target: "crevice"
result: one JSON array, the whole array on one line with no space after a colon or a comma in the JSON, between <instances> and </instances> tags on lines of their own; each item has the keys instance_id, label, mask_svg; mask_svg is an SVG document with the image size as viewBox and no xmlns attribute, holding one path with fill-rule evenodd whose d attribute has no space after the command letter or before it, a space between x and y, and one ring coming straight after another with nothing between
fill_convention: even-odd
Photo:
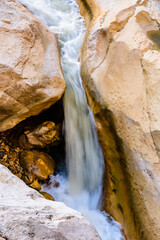
<instances>
[{"instance_id":1,"label":"crevice","mask_svg":"<svg viewBox=\"0 0 160 240\"><path fill-rule=\"evenodd\" d=\"M133 239L138 239L139 234L135 226L138 226L138 216L134 216L134 205L131 192L129 180L129 173L128 173L122 141L117 134L115 125L114 120L113 114L106 106L93 85L91 89L88 85L85 88L90 105L94 113L96 123L101 126L101 130L97 129L101 146L103 151L105 162L105 168L104 183L105 181L103 200L103 208L111 215L117 220L123 223L124 230L125 234L129 235L132 234ZM94 109L98 109L98 112L94 112ZM124 223L124 217L127 220ZM107 143L104 142L108 139ZM83 75L82 73L82 78L84 78ZM117 175L115 174L117 170ZM112 179L114 181L111 183Z\"/></svg>"},{"instance_id":2,"label":"crevice","mask_svg":"<svg viewBox=\"0 0 160 240\"><path fill-rule=\"evenodd\" d=\"M79 0L81 3L82 1L82 3L84 7L87 11L90 17L90 22L93 18L93 14L92 9L88 3L87 0Z\"/></svg>"},{"instance_id":3,"label":"crevice","mask_svg":"<svg viewBox=\"0 0 160 240\"><path fill-rule=\"evenodd\" d=\"M64 119L63 101L61 98L60 100L49 108L50 109L45 110L38 115L29 117L15 126L15 127L4 132L0 133L0 163L4 165L9 168L11 172L23 180L32 187L32 183L37 179L41 184L41 179L35 177L31 183L32 176L30 172L27 173L27 171L21 163L21 154L27 152L33 152L36 157L36 152L39 154L44 153L44 157L46 153L47 155L52 157L55 163L55 167L54 172L58 171L63 166L65 169L65 144L64 137L62 133L60 134L60 138L55 145L51 143L45 146L39 147L41 146L28 145L28 142L23 140L22 136L25 136L25 132L30 132L34 131L37 127L42 125L44 123L50 124L50 122L54 124L58 127L58 131L61 132L62 130L62 126ZM57 140L54 137L53 142ZM38 155L37 159L42 156ZM56 127L55 130L50 129L52 131L56 131ZM39 185L35 185L35 189L36 187ZM30 161L30 159L27 160ZM33 173L34 175L34 170Z\"/></svg>"}]
</instances>

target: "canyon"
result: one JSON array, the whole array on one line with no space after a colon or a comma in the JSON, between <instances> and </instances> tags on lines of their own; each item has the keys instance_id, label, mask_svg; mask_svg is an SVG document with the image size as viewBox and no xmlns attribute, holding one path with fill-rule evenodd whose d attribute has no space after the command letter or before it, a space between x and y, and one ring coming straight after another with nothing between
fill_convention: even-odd
<instances>
[{"instance_id":1,"label":"canyon","mask_svg":"<svg viewBox=\"0 0 160 240\"><path fill-rule=\"evenodd\" d=\"M123 239L132 240L160 240L160 235L160 120L159 116L160 46L160 2L156 0L104 0L82 0L63 2L63 0L49 1L37 0L29 2L25 0L2 0L0 4L0 90L1 94L0 103L0 164L0 190L0 239L18 240L29 239L88 239L119 240ZM75 190L82 193L79 198L83 204L78 205L78 198L74 198ZM67 172L68 178L57 175L62 170ZM96 205L93 214L87 201ZM39 190L47 192L53 196L38 193ZM62 11L67 20L60 19ZM78 14L78 5L83 19ZM43 196L47 197L55 201L46 200ZM100 210L105 210L107 215L103 214ZM66 51L71 47L70 54ZM49 176L54 174L56 178ZM103 221L99 225L98 220ZM99 208L99 197L101 203ZM81 214L71 208L78 210ZM66 204L56 202L61 201Z\"/></svg>"}]
</instances>

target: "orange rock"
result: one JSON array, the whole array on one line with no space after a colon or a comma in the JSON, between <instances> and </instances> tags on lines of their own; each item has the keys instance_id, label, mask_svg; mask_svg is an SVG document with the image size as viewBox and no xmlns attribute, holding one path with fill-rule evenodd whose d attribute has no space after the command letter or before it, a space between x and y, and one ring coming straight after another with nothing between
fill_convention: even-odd
<instances>
[{"instance_id":1,"label":"orange rock","mask_svg":"<svg viewBox=\"0 0 160 240\"><path fill-rule=\"evenodd\" d=\"M45 192L39 192L47 199L53 201L55 201L53 197L49 194Z\"/></svg>"},{"instance_id":2,"label":"orange rock","mask_svg":"<svg viewBox=\"0 0 160 240\"><path fill-rule=\"evenodd\" d=\"M36 151L38 150L34 150L30 151L26 150L22 152L20 156L20 163L26 173L28 172L29 173L34 177L32 178L36 178L40 180L44 180L48 178L49 175L54 173L55 164L53 159L47 153Z\"/></svg>"},{"instance_id":3,"label":"orange rock","mask_svg":"<svg viewBox=\"0 0 160 240\"><path fill-rule=\"evenodd\" d=\"M14 174L21 179L22 175L21 173L16 173L18 174Z\"/></svg>"},{"instance_id":4,"label":"orange rock","mask_svg":"<svg viewBox=\"0 0 160 240\"><path fill-rule=\"evenodd\" d=\"M21 147L26 149L30 149L35 147L39 147L43 148L48 145L55 145L59 144L62 138L62 126L61 124L57 124L57 126L54 122L48 121L47 121L40 125L32 131L27 131L20 137L20 141L19 142Z\"/></svg>"},{"instance_id":5,"label":"orange rock","mask_svg":"<svg viewBox=\"0 0 160 240\"><path fill-rule=\"evenodd\" d=\"M41 186L37 179L35 179L30 185L31 187L38 190L39 192L41 190Z\"/></svg>"},{"instance_id":6,"label":"orange rock","mask_svg":"<svg viewBox=\"0 0 160 240\"><path fill-rule=\"evenodd\" d=\"M13 127L18 123L30 116L39 114L43 110L48 108L61 98L65 89L65 83L61 69L59 49L58 48L58 42L56 36L43 24L36 18L24 7L16 1L4 0L6 1L0 1L0 14L1 18L0 25L0 42L4 42L0 46L0 84L1 88L0 95L0 107L1 111L0 118L0 131L3 131Z\"/></svg>"}]
</instances>

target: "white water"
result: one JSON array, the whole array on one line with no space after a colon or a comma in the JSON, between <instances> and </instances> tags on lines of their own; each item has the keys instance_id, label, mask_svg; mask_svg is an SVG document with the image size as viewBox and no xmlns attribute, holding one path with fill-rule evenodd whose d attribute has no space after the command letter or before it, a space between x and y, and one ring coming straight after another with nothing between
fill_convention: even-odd
<instances>
[{"instance_id":1,"label":"white water","mask_svg":"<svg viewBox=\"0 0 160 240\"><path fill-rule=\"evenodd\" d=\"M81 212L95 227L102 239L103 240L123 240L124 238L121 232L120 224L119 224L112 219L105 213L100 212L102 185L103 169L103 158L100 146L99 145L93 116L87 104L87 100L85 94L81 81L80 72L80 64L78 60L80 50L84 34L84 21L79 12L79 10L75 0L18 0L25 5L52 30L57 34L61 51L61 61L67 88L64 98L65 122L66 155L67 169L67 177L63 174L51 177L50 181L50 185L44 185L43 190L51 194L58 201L64 202L67 205ZM59 188L54 187L54 182L59 182L60 184Z\"/></svg>"}]
</instances>

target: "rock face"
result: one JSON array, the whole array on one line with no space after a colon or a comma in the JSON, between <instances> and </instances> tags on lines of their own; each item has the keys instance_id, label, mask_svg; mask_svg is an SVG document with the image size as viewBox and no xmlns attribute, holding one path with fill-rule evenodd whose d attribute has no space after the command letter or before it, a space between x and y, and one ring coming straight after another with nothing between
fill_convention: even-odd
<instances>
[{"instance_id":1,"label":"rock face","mask_svg":"<svg viewBox=\"0 0 160 240\"><path fill-rule=\"evenodd\" d=\"M90 105L95 115L99 136L103 149L106 165L105 181L106 187L105 194L104 206L107 211L120 221L128 240L160 240L160 158L160 113L159 109L160 103L160 54L159 50L160 38L159 26L160 22L160 2L155 0L151 1L115 0L111 1L95 0L87 0L85 1L78 1L81 8L81 13L85 16L88 29L85 39L81 55L81 72Z\"/></svg>"},{"instance_id":2,"label":"rock face","mask_svg":"<svg viewBox=\"0 0 160 240\"><path fill-rule=\"evenodd\" d=\"M15 125L29 116L38 114L43 110L50 106L60 99L65 89L65 84L60 64L57 40L54 34L52 33L24 7L20 4L13 0L2 0L0 3L0 79L0 132L13 127L16 126Z\"/></svg>"},{"instance_id":3,"label":"rock face","mask_svg":"<svg viewBox=\"0 0 160 240\"><path fill-rule=\"evenodd\" d=\"M4 239L13 240L32 240L30 239L39 240L45 239L50 240L69 240L73 239L82 240L101 240L97 233L89 222L79 213L67 207L62 203L46 200L43 196L36 191L26 186L25 183L12 174L6 167L0 165L0 238Z\"/></svg>"}]
</instances>

